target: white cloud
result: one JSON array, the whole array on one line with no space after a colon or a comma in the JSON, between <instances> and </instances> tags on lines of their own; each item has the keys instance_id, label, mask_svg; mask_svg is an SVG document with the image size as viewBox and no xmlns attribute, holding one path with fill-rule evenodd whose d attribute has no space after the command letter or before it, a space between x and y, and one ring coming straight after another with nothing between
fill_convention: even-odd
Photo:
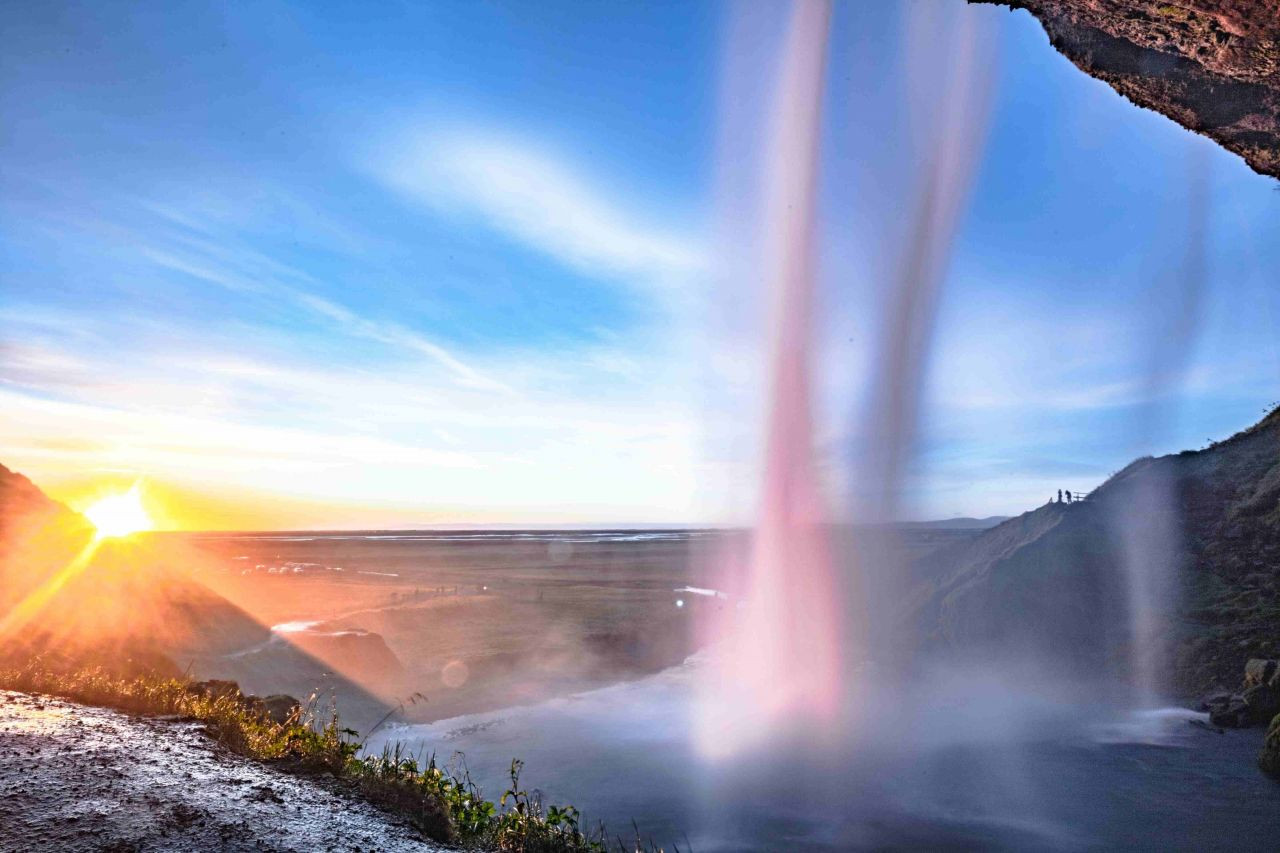
<instances>
[{"instance_id":1,"label":"white cloud","mask_svg":"<svg viewBox=\"0 0 1280 853\"><path fill-rule=\"evenodd\" d=\"M684 278L703 268L705 259L699 243L653 224L621 206L577 170L529 144L486 133L408 134L396 143L393 154L374 168L380 180L397 190L443 211L478 216L493 228L582 272L637 277L656 284Z\"/></svg>"}]
</instances>

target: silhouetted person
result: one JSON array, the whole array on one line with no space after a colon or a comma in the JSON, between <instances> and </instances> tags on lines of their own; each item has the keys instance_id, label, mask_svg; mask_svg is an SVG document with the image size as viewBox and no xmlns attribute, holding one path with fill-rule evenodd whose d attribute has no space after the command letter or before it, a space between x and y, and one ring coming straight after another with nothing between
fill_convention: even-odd
<instances>
[{"instance_id":1,"label":"silhouetted person","mask_svg":"<svg viewBox=\"0 0 1280 853\"><path fill-rule=\"evenodd\" d=\"M1063 492L1060 488L1058 491L1057 498L1057 502L1061 503L1063 500Z\"/></svg>"},{"instance_id":2,"label":"silhouetted person","mask_svg":"<svg viewBox=\"0 0 1280 853\"><path fill-rule=\"evenodd\" d=\"M1069 489L1065 493L1067 502L1069 505L1072 501L1072 495Z\"/></svg>"}]
</instances>

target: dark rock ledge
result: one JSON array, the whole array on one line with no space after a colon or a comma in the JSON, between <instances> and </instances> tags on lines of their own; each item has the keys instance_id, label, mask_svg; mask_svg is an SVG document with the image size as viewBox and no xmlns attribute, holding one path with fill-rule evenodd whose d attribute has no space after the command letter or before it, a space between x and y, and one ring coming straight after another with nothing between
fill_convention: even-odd
<instances>
[{"instance_id":1,"label":"dark rock ledge","mask_svg":"<svg viewBox=\"0 0 1280 853\"><path fill-rule=\"evenodd\" d=\"M1135 104L1156 111L1188 129L1204 135L1243 158L1257 173L1280 178L1280 0L1179 0L1165 3L1154 0L969 0L1027 10L1041 22L1053 47L1084 72L1103 81Z\"/></svg>"}]
</instances>

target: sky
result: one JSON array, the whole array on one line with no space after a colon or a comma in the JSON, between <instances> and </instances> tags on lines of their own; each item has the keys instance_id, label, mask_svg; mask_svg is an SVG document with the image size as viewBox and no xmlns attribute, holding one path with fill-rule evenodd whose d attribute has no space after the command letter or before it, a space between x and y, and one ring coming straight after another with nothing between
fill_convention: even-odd
<instances>
[{"instance_id":1,"label":"sky","mask_svg":"<svg viewBox=\"0 0 1280 853\"><path fill-rule=\"evenodd\" d=\"M72 505L141 478L160 524L180 528L365 528L438 524L719 523L750 519L758 477L769 300L750 284L743 223L755 180L784 8L713 3L149 4L11 4L0 40L0 459ZM1280 186L1207 141L1130 104L1059 57L1029 14L956 4L951 14L978 18L990 95L984 141L950 256L930 345L904 513L914 518L1014 513L1043 502L1055 488L1090 489L1135 456L1201 446L1253 423L1280 394ZM945 75L902 42L907 8L890 3L838 5L832 27L821 172L820 450L833 493L856 491L858 438L868 412L887 271L913 161L910 96ZM1202 265L1188 252L1204 232Z\"/></svg>"}]
</instances>

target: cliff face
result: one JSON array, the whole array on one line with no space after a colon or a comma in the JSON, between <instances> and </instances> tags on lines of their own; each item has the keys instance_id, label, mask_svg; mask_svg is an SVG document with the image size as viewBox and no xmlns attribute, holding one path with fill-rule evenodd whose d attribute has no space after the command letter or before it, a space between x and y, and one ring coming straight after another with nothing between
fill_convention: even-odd
<instances>
[{"instance_id":1,"label":"cliff face","mask_svg":"<svg viewBox=\"0 0 1280 853\"><path fill-rule=\"evenodd\" d=\"M1139 106L1154 110L1240 155L1256 172L1280 178L1280 0L1047 0L969 0L1027 10L1041 22L1053 46L1081 70L1102 81Z\"/></svg>"},{"instance_id":2,"label":"cliff face","mask_svg":"<svg viewBox=\"0 0 1280 853\"><path fill-rule=\"evenodd\" d=\"M1052 504L1042 507L1005 522L968 543L925 557L912 569L921 586L912 597L917 604L912 618L927 650L954 649L996 656L1007 654L1049 662L1053 669L1081 676L1120 671L1128 638L1126 595L1120 559L1101 512L1091 504Z\"/></svg>"},{"instance_id":3,"label":"cliff face","mask_svg":"<svg viewBox=\"0 0 1280 853\"><path fill-rule=\"evenodd\" d=\"M923 558L912 568L917 585L910 616L926 647L1019 649L1080 673L1124 672L1131 637L1127 563L1138 553L1167 586L1172 611L1159 614L1163 644L1170 658L1164 686L1185 694L1237 683L1246 658L1273 656L1280 648L1280 409L1255 426L1209 448L1135 462L1106 482L1084 503L1048 505L1008 521L963 544ZM1168 501L1151 501L1157 489Z\"/></svg>"}]
</instances>

